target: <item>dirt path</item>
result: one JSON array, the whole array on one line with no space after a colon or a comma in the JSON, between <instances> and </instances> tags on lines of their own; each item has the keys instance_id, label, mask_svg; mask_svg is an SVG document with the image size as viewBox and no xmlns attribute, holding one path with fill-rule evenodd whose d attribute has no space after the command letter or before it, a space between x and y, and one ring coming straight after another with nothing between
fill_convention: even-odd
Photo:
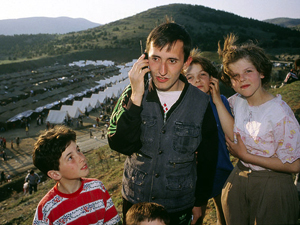
<instances>
[{"instance_id":1,"label":"dirt path","mask_svg":"<svg viewBox=\"0 0 300 225\"><path fill-rule=\"evenodd\" d=\"M0 171L4 171L6 175L10 175L13 177L27 172L29 169L33 168L31 153L32 155L33 146L37 139L40 133L45 130L45 124L40 126L35 124L31 124L28 137L26 136L25 129L20 129L20 128L0 133L0 136L6 138L7 142L5 151L8 157L7 161L0 160ZM92 127L96 123L95 118L100 114L97 112L91 112L89 118L83 118L83 128L76 129L73 127L76 132L77 136L77 143L82 151L85 152L95 149L107 144L107 138L101 139L102 129L106 130L104 126L96 127ZM18 148L15 141L16 136L20 138L20 144ZM90 128L94 137L90 138ZM13 148L11 148L11 140L13 140Z\"/></svg>"}]
</instances>

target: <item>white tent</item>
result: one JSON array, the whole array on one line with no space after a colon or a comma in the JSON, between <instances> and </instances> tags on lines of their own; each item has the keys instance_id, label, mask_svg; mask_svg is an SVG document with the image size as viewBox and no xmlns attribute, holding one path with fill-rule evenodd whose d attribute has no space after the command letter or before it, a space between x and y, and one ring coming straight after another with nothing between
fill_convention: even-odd
<instances>
[{"instance_id":1,"label":"white tent","mask_svg":"<svg viewBox=\"0 0 300 225\"><path fill-rule=\"evenodd\" d=\"M94 61L90 60L80 60L78 61L74 61L73 63L69 63L69 66L75 66L84 67L88 65L94 65L94 66L98 65L113 66L114 64L114 62L106 60L103 61L101 60Z\"/></svg>"},{"instance_id":2,"label":"white tent","mask_svg":"<svg viewBox=\"0 0 300 225\"><path fill-rule=\"evenodd\" d=\"M100 103L104 103L104 99L105 100L107 96L104 92L100 92L97 94L93 94L92 93L91 98L93 98L97 99Z\"/></svg>"},{"instance_id":3,"label":"white tent","mask_svg":"<svg viewBox=\"0 0 300 225\"><path fill-rule=\"evenodd\" d=\"M73 101L73 106L78 107L81 113L84 113L86 108L88 113L89 112L93 109L93 108L88 101L83 100L81 101Z\"/></svg>"},{"instance_id":4,"label":"white tent","mask_svg":"<svg viewBox=\"0 0 300 225\"><path fill-rule=\"evenodd\" d=\"M26 118L30 116L34 111L32 110L28 110L26 111L25 111L14 116L7 121L8 122L14 122L18 120L21 120L22 118Z\"/></svg>"},{"instance_id":5,"label":"white tent","mask_svg":"<svg viewBox=\"0 0 300 225\"><path fill-rule=\"evenodd\" d=\"M119 95L120 93L121 95L122 90L118 87L114 85L113 87L109 87L104 91L105 95L109 98L114 97L118 97Z\"/></svg>"},{"instance_id":6,"label":"white tent","mask_svg":"<svg viewBox=\"0 0 300 225\"><path fill-rule=\"evenodd\" d=\"M82 101L87 101L91 106L91 107L95 109L95 108L99 108L101 104L99 100L96 98L83 98Z\"/></svg>"},{"instance_id":7,"label":"white tent","mask_svg":"<svg viewBox=\"0 0 300 225\"><path fill-rule=\"evenodd\" d=\"M68 115L69 114L65 111L53 110L49 110L48 116L47 117L46 122L48 122L52 124L63 124L65 119L67 119Z\"/></svg>"},{"instance_id":8,"label":"white tent","mask_svg":"<svg viewBox=\"0 0 300 225\"><path fill-rule=\"evenodd\" d=\"M74 106L66 105L62 105L60 111L64 111L68 113L71 118L78 118L81 114L82 116L82 114L79 109L78 107Z\"/></svg>"}]
</instances>

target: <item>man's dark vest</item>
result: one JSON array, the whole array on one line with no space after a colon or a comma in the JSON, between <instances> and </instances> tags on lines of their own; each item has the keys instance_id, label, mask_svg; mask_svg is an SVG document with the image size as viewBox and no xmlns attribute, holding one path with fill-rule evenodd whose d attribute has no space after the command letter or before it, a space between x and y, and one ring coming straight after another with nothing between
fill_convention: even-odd
<instances>
[{"instance_id":1,"label":"man's dark vest","mask_svg":"<svg viewBox=\"0 0 300 225\"><path fill-rule=\"evenodd\" d=\"M141 129L141 137L142 147L138 153L134 153L126 159L125 163L123 181L123 194L126 199L132 203L143 202L155 202L164 206L168 212L174 212L183 210L192 207L195 199L194 195L197 175L195 153L201 141L202 136L201 134L202 122L209 100L209 96L189 84L186 92L181 101L168 118L165 124L161 110L161 106L158 101L147 101L148 90L145 92L142 104L143 109L141 115L142 120Z\"/></svg>"}]
</instances>

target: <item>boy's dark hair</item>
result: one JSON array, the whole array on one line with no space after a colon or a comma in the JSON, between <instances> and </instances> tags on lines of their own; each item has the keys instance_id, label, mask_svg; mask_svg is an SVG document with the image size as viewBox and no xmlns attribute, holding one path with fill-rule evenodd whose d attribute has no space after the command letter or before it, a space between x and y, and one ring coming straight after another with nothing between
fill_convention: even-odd
<instances>
[{"instance_id":1,"label":"boy's dark hair","mask_svg":"<svg viewBox=\"0 0 300 225\"><path fill-rule=\"evenodd\" d=\"M167 51L170 51L171 49L176 43L179 40L183 42L184 60L184 62L186 62L189 56L192 45L191 37L190 36L184 27L172 21L166 20L168 21L158 26L152 30L148 36L146 44L146 51L149 52L151 42L153 42L153 46L157 47L161 49L163 49L167 44L168 48Z\"/></svg>"},{"instance_id":2,"label":"boy's dark hair","mask_svg":"<svg viewBox=\"0 0 300 225\"><path fill-rule=\"evenodd\" d=\"M47 175L47 172L51 170L59 170L59 160L62 154L69 145L70 145L71 141L76 141L76 133L72 130L64 126L55 126L52 130L47 131L40 135L37 141L34 145L34 150L32 156L33 160L33 164L42 172Z\"/></svg>"},{"instance_id":3,"label":"boy's dark hair","mask_svg":"<svg viewBox=\"0 0 300 225\"><path fill-rule=\"evenodd\" d=\"M159 204L151 202L141 202L143 203L138 203L133 205L128 211L126 214L126 224L129 225L138 225L142 222L145 221L150 222L156 220L158 220L168 225L170 224L170 220L169 215L163 206Z\"/></svg>"},{"instance_id":4,"label":"boy's dark hair","mask_svg":"<svg viewBox=\"0 0 300 225\"><path fill-rule=\"evenodd\" d=\"M239 60L244 58L250 61L255 67L258 72L264 75L264 78L262 78L262 85L266 83L271 79L272 64L270 60L267 56L263 49L259 47L252 42L241 45L237 45L236 42L238 38L233 34L231 34L226 37L223 48L222 50L219 40L218 46L218 50L219 56L223 58L222 63L221 80L226 84L231 87L231 82L230 78L233 77L229 68L229 64L237 62Z\"/></svg>"},{"instance_id":5,"label":"boy's dark hair","mask_svg":"<svg viewBox=\"0 0 300 225\"><path fill-rule=\"evenodd\" d=\"M211 61L206 58L201 56L201 51L197 49L193 49L190 53L190 58L191 56L192 60L190 64L190 66L194 64L198 64L201 65L202 69L210 75L208 76L211 76L215 78L218 78L218 71L214 65L213 65Z\"/></svg>"}]
</instances>

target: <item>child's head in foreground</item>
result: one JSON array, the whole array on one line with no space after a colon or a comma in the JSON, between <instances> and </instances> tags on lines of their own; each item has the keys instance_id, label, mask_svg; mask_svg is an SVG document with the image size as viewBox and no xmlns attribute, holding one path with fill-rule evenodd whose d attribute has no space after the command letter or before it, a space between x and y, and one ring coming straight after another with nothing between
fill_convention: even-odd
<instances>
[{"instance_id":1,"label":"child's head in foreground","mask_svg":"<svg viewBox=\"0 0 300 225\"><path fill-rule=\"evenodd\" d=\"M79 148L76 144L76 133L72 130L64 126L56 126L52 129L47 131L40 135L37 141L34 146L33 157L33 164L42 172L47 175L51 178L58 181L64 178L68 180L76 179L88 175L89 171L86 162L85 156L81 153Z\"/></svg>"},{"instance_id":2,"label":"child's head in foreground","mask_svg":"<svg viewBox=\"0 0 300 225\"><path fill-rule=\"evenodd\" d=\"M239 81L241 75L237 75L231 68L233 64L236 64L242 60L245 60L254 66L257 71L261 76L261 83L264 84L268 82L271 78L272 64L263 49L251 42L240 45L236 43L238 38L233 34L229 34L225 39L223 49L221 47L220 41L218 44L218 51L219 55L222 59L222 64L223 66L221 74L221 78L227 85L232 87L233 82Z\"/></svg>"},{"instance_id":3,"label":"child's head in foreground","mask_svg":"<svg viewBox=\"0 0 300 225\"><path fill-rule=\"evenodd\" d=\"M210 88L209 86L211 77L213 77L217 78L218 72L217 70L211 62L211 61L201 56L201 52L197 49L193 49L190 53L190 57L192 58L192 62L191 62L189 67L184 71L183 71L189 83L196 87L205 93L209 94Z\"/></svg>"},{"instance_id":4,"label":"child's head in foreground","mask_svg":"<svg viewBox=\"0 0 300 225\"><path fill-rule=\"evenodd\" d=\"M158 203L148 202L141 202L143 203L138 203L133 205L128 211L126 214L126 224L129 225L169 225L170 221L169 215L162 205L156 204Z\"/></svg>"}]
</instances>

